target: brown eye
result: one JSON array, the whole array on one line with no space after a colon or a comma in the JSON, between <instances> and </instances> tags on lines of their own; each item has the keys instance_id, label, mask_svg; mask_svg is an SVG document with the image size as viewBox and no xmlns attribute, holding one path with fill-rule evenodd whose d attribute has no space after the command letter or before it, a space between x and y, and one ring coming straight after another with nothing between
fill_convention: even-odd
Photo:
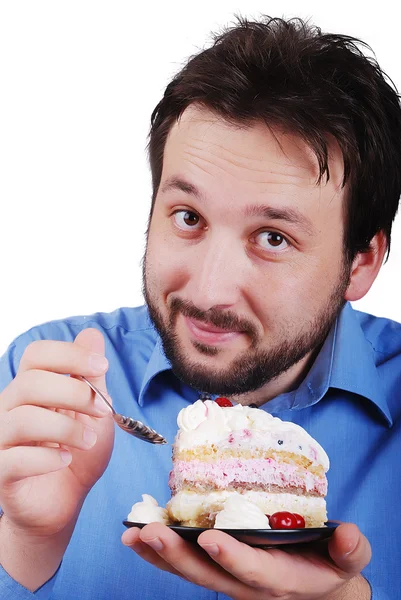
<instances>
[{"instance_id":1,"label":"brown eye","mask_svg":"<svg viewBox=\"0 0 401 600\"><path fill-rule=\"evenodd\" d=\"M285 237L277 232L271 231L263 231L256 236L256 240L259 246L260 246L265 250L276 252L282 251L288 248L290 244L287 241Z\"/></svg>"},{"instance_id":2,"label":"brown eye","mask_svg":"<svg viewBox=\"0 0 401 600\"><path fill-rule=\"evenodd\" d=\"M192 212L188 211L187 210L183 216L183 221L184 221L186 225L191 226L197 225L199 221L199 216Z\"/></svg>"},{"instance_id":3,"label":"brown eye","mask_svg":"<svg viewBox=\"0 0 401 600\"><path fill-rule=\"evenodd\" d=\"M196 213L192 211L186 210L179 210L174 213L174 217L175 223L179 228L185 231L189 231L191 229L198 229L201 224L201 220L200 216Z\"/></svg>"},{"instance_id":4,"label":"brown eye","mask_svg":"<svg viewBox=\"0 0 401 600\"><path fill-rule=\"evenodd\" d=\"M268 240L269 240L269 244L274 247L279 247L282 243L284 239L281 235L277 234L278 233L270 232Z\"/></svg>"}]
</instances>

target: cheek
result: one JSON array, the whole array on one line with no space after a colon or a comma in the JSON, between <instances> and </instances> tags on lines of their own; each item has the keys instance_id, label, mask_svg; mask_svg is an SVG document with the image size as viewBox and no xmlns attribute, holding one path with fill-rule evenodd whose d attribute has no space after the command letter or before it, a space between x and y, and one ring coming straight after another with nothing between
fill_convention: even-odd
<instances>
[{"instance_id":1,"label":"cheek","mask_svg":"<svg viewBox=\"0 0 401 600\"><path fill-rule=\"evenodd\" d=\"M292 305L293 314L297 314L306 316L317 314L330 299L334 291L341 281L342 271L342 264L338 253L331 256L324 256L323 251L320 256L315 256L298 267L294 272L292 278L289 278L287 289L287 306Z\"/></svg>"},{"instance_id":2,"label":"cheek","mask_svg":"<svg viewBox=\"0 0 401 600\"><path fill-rule=\"evenodd\" d=\"M173 249L169 243L168 236L158 235L157 236L149 234L146 256L146 277L148 285L153 289L161 290L165 293L176 290L183 284L187 277L187 269L184 252L178 252Z\"/></svg>"},{"instance_id":3,"label":"cheek","mask_svg":"<svg viewBox=\"0 0 401 600\"><path fill-rule=\"evenodd\" d=\"M271 326L282 318L295 318L303 319L316 312L327 299L337 282L340 274L340 268L338 264L331 263L329 265L319 257L303 257L303 260L286 263L282 263L274 265L270 264L268 270L265 265L258 273L248 288L248 303L252 306L252 310L262 322L267 323Z\"/></svg>"}]
</instances>

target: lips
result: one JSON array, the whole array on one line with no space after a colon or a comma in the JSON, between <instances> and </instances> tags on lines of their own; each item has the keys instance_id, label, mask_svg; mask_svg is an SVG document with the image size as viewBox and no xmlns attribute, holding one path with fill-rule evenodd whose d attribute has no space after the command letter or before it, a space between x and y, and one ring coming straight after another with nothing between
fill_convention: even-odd
<instances>
[{"instance_id":1,"label":"lips","mask_svg":"<svg viewBox=\"0 0 401 600\"><path fill-rule=\"evenodd\" d=\"M209 323L205 323L192 318L190 319L192 323L198 328L204 331L205 331L213 333L231 333L234 331L229 331L226 329L216 327L213 325Z\"/></svg>"},{"instance_id":2,"label":"lips","mask_svg":"<svg viewBox=\"0 0 401 600\"><path fill-rule=\"evenodd\" d=\"M202 322L192 318L184 317L186 325L192 335L197 341L214 345L231 341L240 335L242 332L235 330L229 330L217 327L209 323Z\"/></svg>"}]
</instances>

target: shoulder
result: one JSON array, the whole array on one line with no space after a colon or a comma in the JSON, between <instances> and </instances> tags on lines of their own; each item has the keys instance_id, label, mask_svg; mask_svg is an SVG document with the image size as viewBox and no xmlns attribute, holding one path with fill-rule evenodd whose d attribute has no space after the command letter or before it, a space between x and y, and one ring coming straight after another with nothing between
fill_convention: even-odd
<instances>
[{"instance_id":1,"label":"shoulder","mask_svg":"<svg viewBox=\"0 0 401 600\"><path fill-rule=\"evenodd\" d=\"M154 328L150 320L146 305L134 308L123 307L109 313L99 312L89 315L74 316L63 319L51 321L35 326L15 339L15 344L25 340L52 339L59 339L63 341L69 341L74 338L80 330L91 327L94 327L110 335L115 331L124 331L128 333L139 334L146 332L156 335Z\"/></svg>"},{"instance_id":2,"label":"shoulder","mask_svg":"<svg viewBox=\"0 0 401 600\"><path fill-rule=\"evenodd\" d=\"M355 315L359 322L365 337L371 346L373 350L378 355L378 362L386 361L396 356L401 356L401 323L386 318L374 316L370 314L355 310ZM380 361L380 355L382 358Z\"/></svg>"},{"instance_id":3,"label":"shoulder","mask_svg":"<svg viewBox=\"0 0 401 600\"><path fill-rule=\"evenodd\" d=\"M158 338L157 334L149 317L148 311L146 306L132 308L123 307L109 313L99 312L89 315L76 316L47 322L33 327L16 338L9 347L2 359L2 362L11 360L16 368L26 347L31 343L38 340L51 340L72 342L81 330L93 327L101 331L105 338L106 346L123 350L127 344L134 343L133 347L137 348L140 341L141 352L150 355Z\"/></svg>"}]
</instances>

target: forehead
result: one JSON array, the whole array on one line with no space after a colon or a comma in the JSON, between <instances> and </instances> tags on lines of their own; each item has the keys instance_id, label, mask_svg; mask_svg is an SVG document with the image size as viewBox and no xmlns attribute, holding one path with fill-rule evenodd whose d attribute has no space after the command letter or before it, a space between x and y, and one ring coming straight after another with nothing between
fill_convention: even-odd
<instances>
[{"instance_id":1,"label":"forehead","mask_svg":"<svg viewBox=\"0 0 401 600\"><path fill-rule=\"evenodd\" d=\"M165 146L162 177L174 175L177 169L186 169L190 172L204 171L212 177L217 176L220 181L224 179L235 179L240 186L244 179L248 188L254 186L259 187L264 184L284 183L304 187L315 187L319 173L318 162L313 151L300 137L289 132L269 127L264 122L257 122L247 125L236 125L226 122L222 117L203 107L192 105L186 109L178 122L174 124L169 133ZM323 184L329 187L331 192L338 192L341 187L343 172L343 164L341 152L335 141L328 139L330 180L327 185L323 179Z\"/></svg>"}]
</instances>

